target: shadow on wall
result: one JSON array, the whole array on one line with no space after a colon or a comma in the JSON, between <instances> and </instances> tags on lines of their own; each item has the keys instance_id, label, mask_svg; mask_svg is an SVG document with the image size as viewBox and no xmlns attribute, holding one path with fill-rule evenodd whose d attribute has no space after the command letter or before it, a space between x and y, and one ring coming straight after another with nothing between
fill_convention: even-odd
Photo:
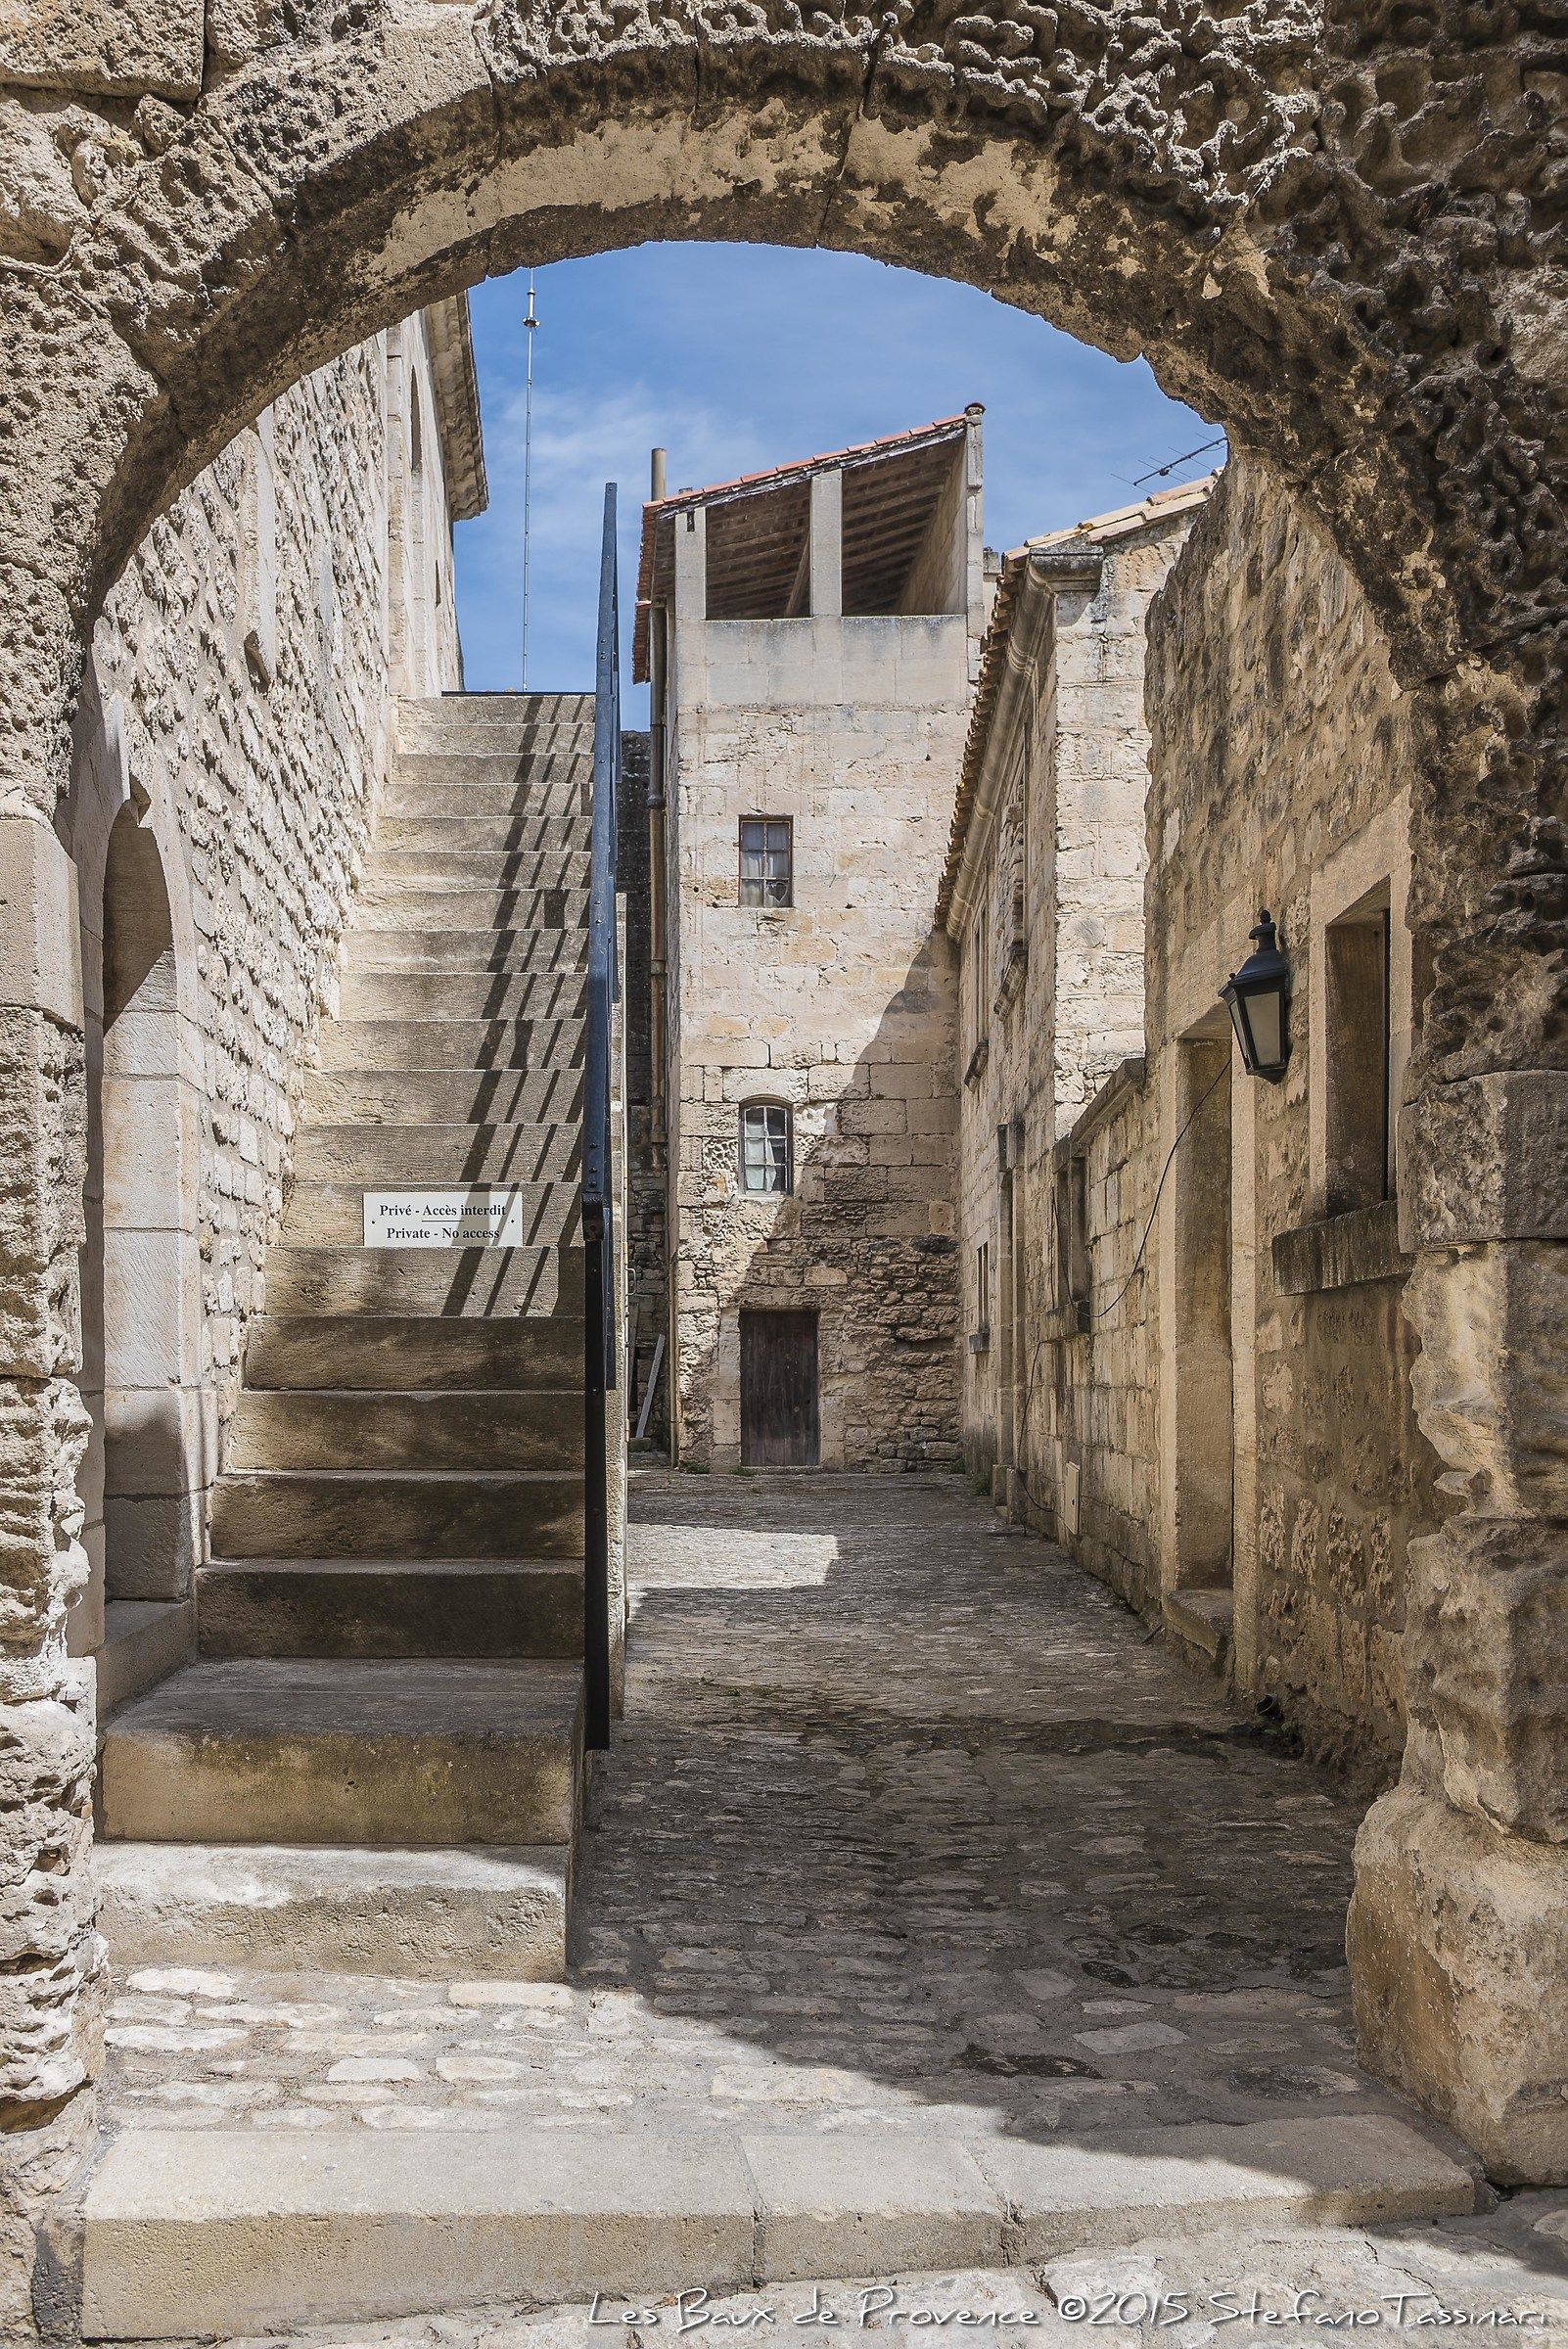
<instances>
[{"instance_id":1,"label":"shadow on wall","mask_svg":"<svg viewBox=\"0 0 1568 2349\"><path fill-rule=\"evenodd\" d=\"M956 1123L952 957L945 938L932 934L852 1062L825 1059L822 1046L774 1039L768 1048L793 1064L703 1070L704 1080L722 1095L682 1109L688 1128L700 1119L700 1166L682 1168L674 1263L681 1461L719 1470L740 1464L748 1448L743 1431L742 1314L750 1313L814 1313L821 1465L899 1470L958 1464L957 1296L953 1203ZM744 1107L771 1103L790 1111L793 1190L789 1196L748 1195L741 1190L741 1118Z\"/></svg>"}]
</instances>

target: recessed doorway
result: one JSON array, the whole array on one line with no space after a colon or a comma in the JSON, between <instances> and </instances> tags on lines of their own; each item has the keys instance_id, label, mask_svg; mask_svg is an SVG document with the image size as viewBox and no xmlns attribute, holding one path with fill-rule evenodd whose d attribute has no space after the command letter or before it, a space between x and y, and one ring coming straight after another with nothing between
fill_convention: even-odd
<instances>
[{"instance_id":1,"label":"recessed doorway","mask_svg":"<svg viewBox=\"0 0 1568 2349\"><path fill-rule=\"evenodd\" d=\"M820 1449L817 1314L804 1311L742 1311L740 1317L741 1343L742 1464L746 1466L817 1466Z\"/></svg>"}]
</instances>

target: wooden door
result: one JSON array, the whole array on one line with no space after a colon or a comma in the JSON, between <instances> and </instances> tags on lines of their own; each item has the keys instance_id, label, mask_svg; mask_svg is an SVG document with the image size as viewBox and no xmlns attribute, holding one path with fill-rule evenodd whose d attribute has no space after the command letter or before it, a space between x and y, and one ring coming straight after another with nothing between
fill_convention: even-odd
<instances>
[{"instance_id":1,"label":"wooden door","mask_svg":"<svg viewBox=\"0 0 1568 2349\"><path fill-rule=\"evenodd\" d=\"M819 1458L817 1316L809 1312L749 1311L741 1313L742 1463L749 1466L816 1466Z\"/></svg>"}]
</instances>

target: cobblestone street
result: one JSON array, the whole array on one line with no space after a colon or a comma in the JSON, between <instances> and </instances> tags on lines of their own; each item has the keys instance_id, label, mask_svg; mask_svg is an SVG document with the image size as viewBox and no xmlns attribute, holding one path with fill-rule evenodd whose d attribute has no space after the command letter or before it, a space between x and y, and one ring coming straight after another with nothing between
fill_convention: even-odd
<instances>
[{"instance_id":1,"label":"cobblestone street","mask_svg":"<svg viewBox=\"0 0 1568 2349\"><path fill-rule=\"evenodd\" d=\"M200 2126L540 2129L602 2118L632 2128L700 2130L775 2116L794 2128L904 2127L1089 2140L1098 2130L1406 2108L1355 2065L1341 1942L1357 1811L1320 1775L1280 1752L1058 1551L998 1523L958 1478L692 1477L646 1471L633 1478L631 1669L626 1719L597 1788L577 1899L576 1962L569 1986L141 1970L119 1983L110 2030L109 2127L160 2118Z\"/></svg>"}]
</instances>

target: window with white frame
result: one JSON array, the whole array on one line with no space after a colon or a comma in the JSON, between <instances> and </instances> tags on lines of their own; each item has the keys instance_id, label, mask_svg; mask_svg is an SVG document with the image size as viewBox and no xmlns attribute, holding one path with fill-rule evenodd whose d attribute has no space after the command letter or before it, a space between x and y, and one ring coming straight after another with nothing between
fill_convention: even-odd
<instances>
[{"instance_id":1,"label":"window with white frame","mask_svg":"<svg viewBox=\"0 0 1568 2349\"><path fill-rule=\"evenodd\" d=\"M765 908L790 906L793 901L793 862L792 824L789 818L750 817L739 820L739 900L742 905Z\"/></svg>"},{"instance_id":2,"label":"window with white frame","mask_svg":"<svg viewBox=\"0 0 1568 2349\"><path fill-rule=\"evenodd\" d=\"M750 1195L788 1195L792 1190L792 1122L789 1107L780 1103L759 1102L743 1105L740 1115L739 1162L741 1189Z\"/></svg>"}]
</instances>

